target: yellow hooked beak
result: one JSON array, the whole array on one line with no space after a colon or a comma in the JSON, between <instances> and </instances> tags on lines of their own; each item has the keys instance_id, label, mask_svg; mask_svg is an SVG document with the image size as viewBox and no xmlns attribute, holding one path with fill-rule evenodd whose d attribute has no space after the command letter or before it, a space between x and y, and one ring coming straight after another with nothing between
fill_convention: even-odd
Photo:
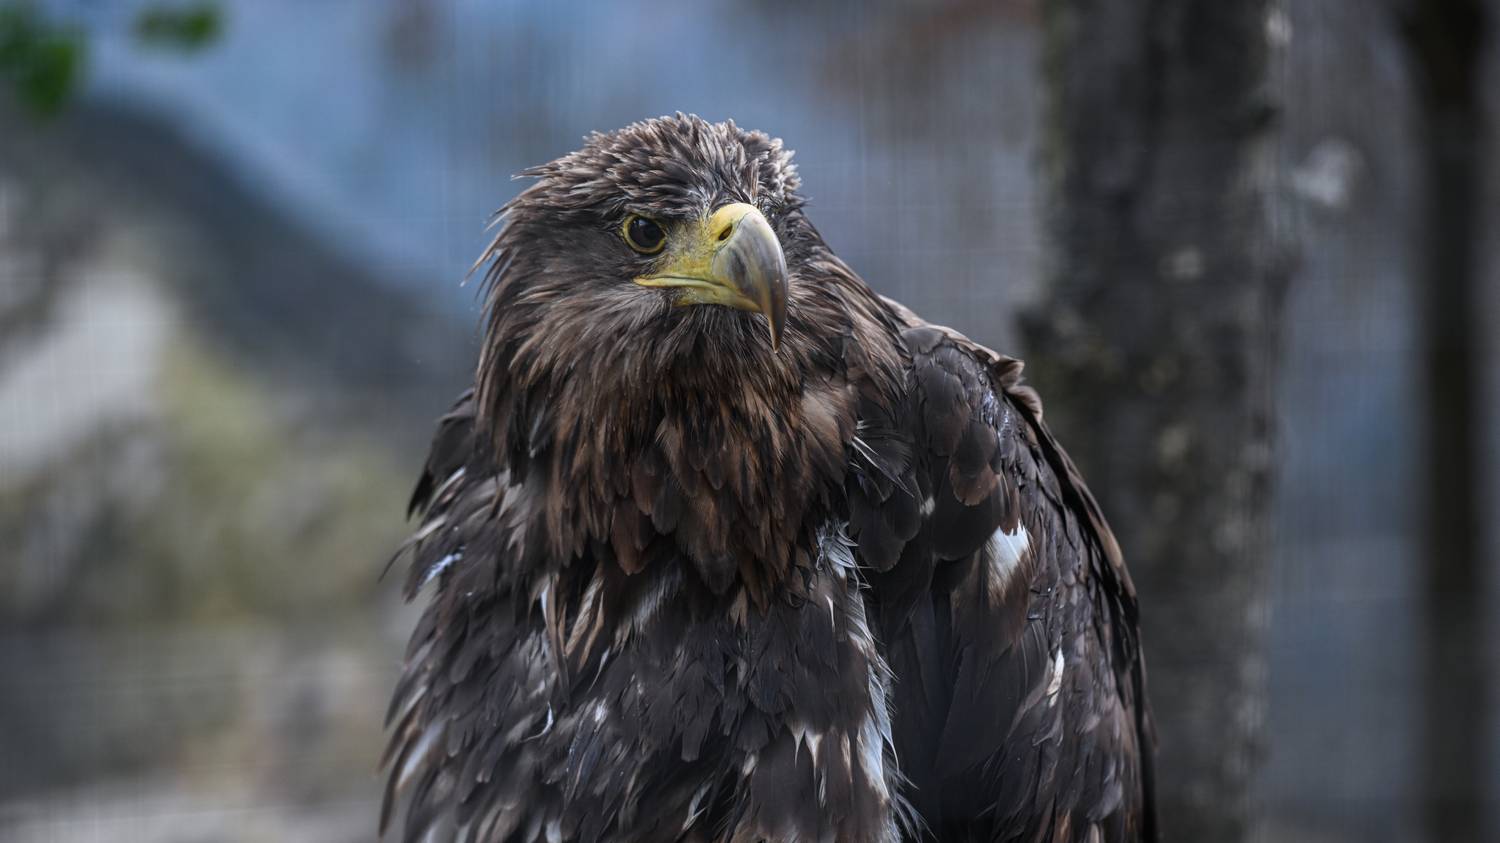
<instances>
[{"instance_id":1,"label":"yellow hooked beak","mask_svg":"<svg viewBox=\"0 0 1500 843\"><path fill-rule=\"evenodd\" d=\"M678 288L678 305L717 304L760 313L767 319L773 349L777 348L785 324L788 289L787 268L783 251L772 227L759 210L747 203L734 203L719 208L707 218L683 223L671 233L666 252L654 273L633 279L642 286Z\"/></svg>"}]
</instances>

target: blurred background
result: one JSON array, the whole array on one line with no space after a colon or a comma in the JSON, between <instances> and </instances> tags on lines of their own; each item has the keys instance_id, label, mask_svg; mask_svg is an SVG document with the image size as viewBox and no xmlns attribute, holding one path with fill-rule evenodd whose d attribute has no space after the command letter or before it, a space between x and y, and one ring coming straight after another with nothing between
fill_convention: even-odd
<instances>
[{"instance_id":1,"label":"blurred background","mask_svg":"<svg viewBox=\"0 0 1500 843\"><path fill-rule=\"evenodd\" d=\"M414 615L379 572L406 529L402 511L433 421L469 380L476 352L476 289L460 283L485 244L488 215L520 187L511 174L575 148L585 133L679 110L766 130L795 149L814 223L873 287L1030 364L1028 372L1120 535L1140 590L1161 744L1162 810L1169 841L1478 841L1500 839L1500 720L1496 719L1500 592L1500 348L1489 325L1500 312L1495 119L1500 91L1492 0L946 0L528 3L499 0L0 0L0 841L361 841L375 838L383 711Z\"/></svg>"}]
</instances>

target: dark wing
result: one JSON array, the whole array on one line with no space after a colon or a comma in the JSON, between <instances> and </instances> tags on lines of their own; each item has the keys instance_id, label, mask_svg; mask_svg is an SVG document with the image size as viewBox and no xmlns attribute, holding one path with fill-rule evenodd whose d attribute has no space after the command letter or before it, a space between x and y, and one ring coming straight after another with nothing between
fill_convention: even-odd
<instances>
[{"instance_id":1,"label":"dark wing","mask_svg":"<svg viewBox=\"0 0 1500 843\"><path fill-rule=\"evenodd\" d=\"M517 490L498 477L491 452L474 428L475 406L470 389L440 421L429 456L410 503L411 512L421 514L421 524L396 555L410 558L404 592L409 601L431 581L442 583L412 633L402 675L393 694L386 720L392 735L381 765L390 767L381 820L382 833L390 823L398 801L406 803L402 840L418 840L430 829L460 819L447 815L451 804L488 808L472 797L486 779L485 767L456 771L449 760L486 731L480 718L518 724L518 729L542 730L548 707L540 676L525 675L542 667L538 659L510 658L510 651L527 636L503 622L515 614L494 604L495 566L479 561L498 558L501 543L525 541L524 533L496 528L500 517L516 504ZM499 712L485 710L486 687L503 686L515 690ZM498 762L498 753L516 750L497 743L495 757L484 751L467 752L474 762ZM482 595L478 601L455 599L467 592Z\"/></svg>"},{"instance_id":2,"label":"dark wing","mask_svg":"<svg viewBox=\"0 0 1500 843\"><path fill-rule=\"evenodd\" d=\"M586 588L551 571L540 513L545 474L501 468L487 437L478 433L472 389L441 420L410 505L422 522L396 556L410 559L405 594L409 601L431 583L431 598L414 630L386 720L392 735L381 765L390 768L381 819L382 833L403 805L400 840L524 841L602 839L624 811L629 811L638 835L619 839L657 839L653 829L665 824L678 829L691 808L709 795L702 766L685 764L643 784L642 760L628 754L651 724L603 701L623 698L621 683L640 671L635 663L616 658L606 670L607 649L596 641L612 605L606 593L628 593L617 565L573 565ZM656 651L642 647L635 661L646 659ZM695 719L679 712L685 725Z\"/></svg>"},{"instance_id":3,"label":"dark wing","mask_svg":"<svg viewBox=\"0 0 1500 843\"><path fill-rule=\"evenodd\" d=\"M908 325L901 335L910 358L906 415L864 426L850 489L850 522L871 573L874 603L894 675L897 759L911 783L910 799L934 835L944 840L1140 841L1154 839L1151 758L1155 746L1145 700L1135 592L1114 538L1075 467L1044 426L1037 394L1020 383L1021 362L996 354L947 329L928 326L902 311Z\"/></svg>"}]
</instances>

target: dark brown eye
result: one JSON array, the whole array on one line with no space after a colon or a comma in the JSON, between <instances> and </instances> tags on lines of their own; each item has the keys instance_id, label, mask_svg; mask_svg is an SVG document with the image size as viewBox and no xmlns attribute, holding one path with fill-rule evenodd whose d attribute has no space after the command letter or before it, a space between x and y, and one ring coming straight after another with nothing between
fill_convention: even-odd
<instances>
[{"instance_id":1,"label":"dark brown eye","mask_svg":"<svg viewBox=\"0 0 1500 843\"><path fill-rule=\"evenodd\" d=\"M622 229L622 234L628 245L634 250L643 254L654 254L660 251L665 244L666 236L661 227L653 220L637 215L632 215L626 219Z\"/></svg>"}]
</instances>

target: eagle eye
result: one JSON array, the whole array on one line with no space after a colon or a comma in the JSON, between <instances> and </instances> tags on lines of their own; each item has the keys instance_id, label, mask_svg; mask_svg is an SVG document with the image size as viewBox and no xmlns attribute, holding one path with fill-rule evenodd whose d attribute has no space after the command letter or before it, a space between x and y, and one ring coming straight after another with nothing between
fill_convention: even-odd
<instances>
[{"instance_id":1,"label":"eagle eye","mask_svg":"<svg viewBox=\"0 0 1500 843\"><path fill-rule=\"evenodd\" d=\"M635 251L642 254L655 254L663 249L667 237L659 224L648 218L634 214L626 218L622 228L622 236L630 247Z\"/></svg>"}]
</instances>

